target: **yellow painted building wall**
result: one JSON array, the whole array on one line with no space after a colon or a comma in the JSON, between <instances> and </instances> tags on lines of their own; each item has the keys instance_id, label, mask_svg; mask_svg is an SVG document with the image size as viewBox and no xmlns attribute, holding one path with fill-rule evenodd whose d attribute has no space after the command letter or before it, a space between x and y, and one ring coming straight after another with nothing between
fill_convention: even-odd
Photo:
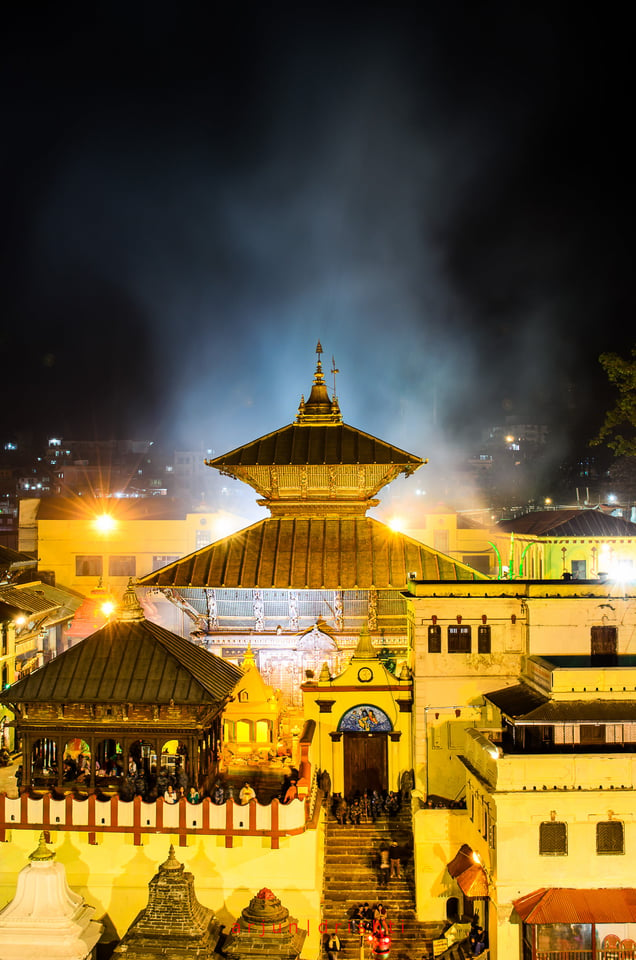
<instances>
[{"instance_id":1,"label":"yellow painted building wall","mask_svg":"<svg viewBox=\"0 0 636 960\"><path fill-rule=\"evenodd\" d=\"M370 704L378 707L386 713L396 732L402 732L399 740L388 739L388 789L399 790L401 774L413 768L411 713L400 710L398 700L411 701L410 679L401 683L378 661L356 660L330 683L305 684L303 690L305 720L315 720L316 730L311 747L311 760L314 768L329 771L333 792L344 792L344 749L342 739L334 742L330 735L336 732L342 716L349 710L361 704ZM361 666L371 666L374 671L376 682L372 684L359 682L357 674ZM320 712L320 700L334 702L329 712ZM391 685L391 690L376 689L380 686Z\"/></svg>"},{"instance_id":2,"label":"yellow painted building wall","mask_svg":"<svg viewBox=\"0 0 636 960\"><path fill-rule=\"evenodd\" d=\"M636 814L634 803L636 784L636 754L506 755L498 759L492 758L492 745L478 738L469 738L466 745L468 802L464 839L480 856L491 879L490 943L494 957L509 960L520 958L520 930L513 915L513 900L544 887L631 887L634 882L633 858L630 853L636 844ZM623 822L624 854L596 854L596 824L612 819ZM541 855L539 840L540 823L553 820L565 823L567 831L567 855Z\"/></svg>"},{"instance_id":3,"label":"yellow painted building wall","mask_svg":"<svg viewBox=\"0 0 636 960\"><path fill-rule=\"evenodd\" d=\"M626 593L625 584L596 584L592 587L568 583L546 584L535 582L473 582L410 584L410 623L414 680L413 730L416 785L425 794L439 794L453 800L462 789L464 774L457 760L466 726L488 727L491 721L487 708L481 708L483 694L517 682L527 655L572 654L589 654L592 626L616 626L619 653L636 653L636 592ZM447 653L447 628L459 621L464 625L472 625L472 654ZM491 654L478 654L477 649L477 631L484 614L491 629ZM434 618L441 628L442 653L428 653L428 629Z\"/></svg>"},{"instance_id":4,"label":"yellow painted building wall","mask_svg":"<svg viewBox=\"0 0 636 960\"><path fill-rule=\"evenodd\" d=\"M521 671L522 659L526 646L526 624L521 602L514 589L504 588L502 598L499 584L471 582L427 585L413 584L411 589L418 592L418 599L412 601L413 617L412 623L413 637L412 666L414 673L414 708L413 713L416 786L427 796L433 794L453 801L462 795L466 774L456 758L463 747L465 726L487 725L488 719L481 705L483 693L497 689L515 681ZM448 628L458 624L458 616L462 625L471 627L472 653L448 653ZM477 637L478 627L483 625L483 615L491 629L491 654L478 654ZM429 626L441 627L441 653L428 653Z\"/></svg>"},{"instance_id":5,"label":"yellow painted building wall","mask_svg":"<svg viewBox=\"0 0 636 960\"><path fill-rule=\"evenodd\" d=\"M190 513L179 519L158 519L146 520L126 519L125 510L118 501L106 501L108 510L115 518L115 526L111 531L100 533L95 526L95 516L87 514L72 520L38 519L37 547L40 569L54 571L57 583L86 595L102 580L103 586L119 598L128 584L128 575L118 576L109 574L109 558L135 556L136 577L153 571L153 557L168 557L181 558L197 550L197 532L209 537L209 542L219 539L228 532L228 523L234 530L243 523L225 513ZM77 576L76 561L77 556L101 556L103 560L103 576Z\"/></svg>"},{"instance_id":6,"label":"yellow painted building wall","mask_svg":"<svg viewBox=\"0 0 636 960\"><path fill-rule=\"evenodd\" d=\"M140 911L148 904L148 884L168 854L170 842L175 843L175 855L194 876L196 896L202 904L214 910L218 919L229 927L260 888L269 887L297 920L299 929L309 929L301 957L315 958L319 951L320 904L325 827L322 823L318 828L293 837L281 838L279 851L270 849L269 841L256 838L234 838L234 848L225 849L223 837L193 838L186 847L177 846L178 839L163 835L149 835L142 846L134 846L129 835L109 835L107 842L89 845L85 834L51 831L49 844L56 852L56 859L65 865L69 885L96 908L95 919L108 916L120 938ZM28 855L38 846L39 832L14 830L7 842L0 845L0 909L15 896L17 873L28 863Z\"/></svg>"},{"instance_id":7,"label":"yellow painted building wall","mask_svg":"<svg viewBox=\"0 0 636 960\"><path fill-rule=\"evenodd\" d=\"M417 524L411 527L407 518L402 531L425 544L459 561L469 564L487 575L497 576L497 565L495 553L489 541L494 538L486 527L462 525L462 520L457 513L448 511L430 511L417 519Z\"/></svg>"}]
</instances>

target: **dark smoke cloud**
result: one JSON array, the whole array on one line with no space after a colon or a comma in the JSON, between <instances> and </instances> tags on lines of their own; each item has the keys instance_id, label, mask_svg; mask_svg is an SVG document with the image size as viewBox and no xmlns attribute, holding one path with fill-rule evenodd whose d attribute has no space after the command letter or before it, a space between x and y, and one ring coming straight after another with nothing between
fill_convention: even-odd
<instances>
[{"instance_id":1,"label":"dark smoke cloud","mask_svg":"<svg viewBox=\"0 0 636 960\"><path fill-rule=\"evenodd\" d=\"M292 420L301 394L310 389L318 338L339 369L337 388L346 421L446 466L476 445L484 427L506 415L551 422L564 441L590 437L602 408L597 355L603 349L625 349L632 336L619 332L631 303L631 234L627 228L627 81L621 24L537 7L522 12L504 4L341 8L249 4L201 17L176 5L134 5L35 20L17 11L7 33L3 86L9 137L3 162L4 210L5 354L21 358L8 374L7 389L21 401L4 410L4 428L35 424L70 436L78 432L161 435L171 442L224 451Z\"/></svg>"}]
</instances>

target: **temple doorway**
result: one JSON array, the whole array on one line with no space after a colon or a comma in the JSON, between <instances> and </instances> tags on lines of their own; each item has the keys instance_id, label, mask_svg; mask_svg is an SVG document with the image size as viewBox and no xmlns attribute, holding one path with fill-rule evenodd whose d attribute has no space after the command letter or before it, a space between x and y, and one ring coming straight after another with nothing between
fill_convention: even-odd
<instances>
[{"instance_id":1,"label":"temple doorway","mask_svg":"<svg viewBox=\"0 0 636 960\"><path fill-rule=\"evenodd\" d=\"M374 790L383 791L388 788L387 733L343 733L344 781L344 795L348 797L357 791Z\"/></svg>"}]
</instances>

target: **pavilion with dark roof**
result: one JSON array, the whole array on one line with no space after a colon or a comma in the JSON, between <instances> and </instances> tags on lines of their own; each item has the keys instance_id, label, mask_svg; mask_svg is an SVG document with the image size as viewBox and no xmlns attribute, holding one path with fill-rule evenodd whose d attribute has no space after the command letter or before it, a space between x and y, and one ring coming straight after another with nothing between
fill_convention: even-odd
<instances>
[{"instance_id":1,"label":"pavilion with dark roof","mask_svg":"<svg viewBox=\"0 0 636 960\"><path fill-rule=\"evenodd\" d=\"M111 773L120 775L127 770L129 756L149 775L152 764L158 767L167 744L178 743L177 763L183 765L189 782L197 785L214 772L221 735L221 713L243 673L240 668L217 657L204 648L145 619L131 582L124 596L119 617L1 693L0 701L15 713L16 735L22 740L24 767L22 786L75 787L79 781L91 791L108 783L109 761L116 760ZM80 748L90 760L85 775L64 780L63 758L77 754Z\"/></svg>"}]
</instances>

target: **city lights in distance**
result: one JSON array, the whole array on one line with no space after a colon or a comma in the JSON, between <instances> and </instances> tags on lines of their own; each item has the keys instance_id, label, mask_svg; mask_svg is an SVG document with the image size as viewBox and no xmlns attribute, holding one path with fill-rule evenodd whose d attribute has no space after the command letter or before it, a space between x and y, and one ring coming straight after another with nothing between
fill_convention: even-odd
<instances>
[{"instance_id":1,"label":"city lights in distance","mask_svg":"<svg viewBox=\"0 0 636 960\"><path fill-rule=\"evenodd\" d=\"M108 533L115 529L116 525L115 519L110 514L101 514L95 518L94 525L100 533Z\"/></svg>"}]
</instances>

